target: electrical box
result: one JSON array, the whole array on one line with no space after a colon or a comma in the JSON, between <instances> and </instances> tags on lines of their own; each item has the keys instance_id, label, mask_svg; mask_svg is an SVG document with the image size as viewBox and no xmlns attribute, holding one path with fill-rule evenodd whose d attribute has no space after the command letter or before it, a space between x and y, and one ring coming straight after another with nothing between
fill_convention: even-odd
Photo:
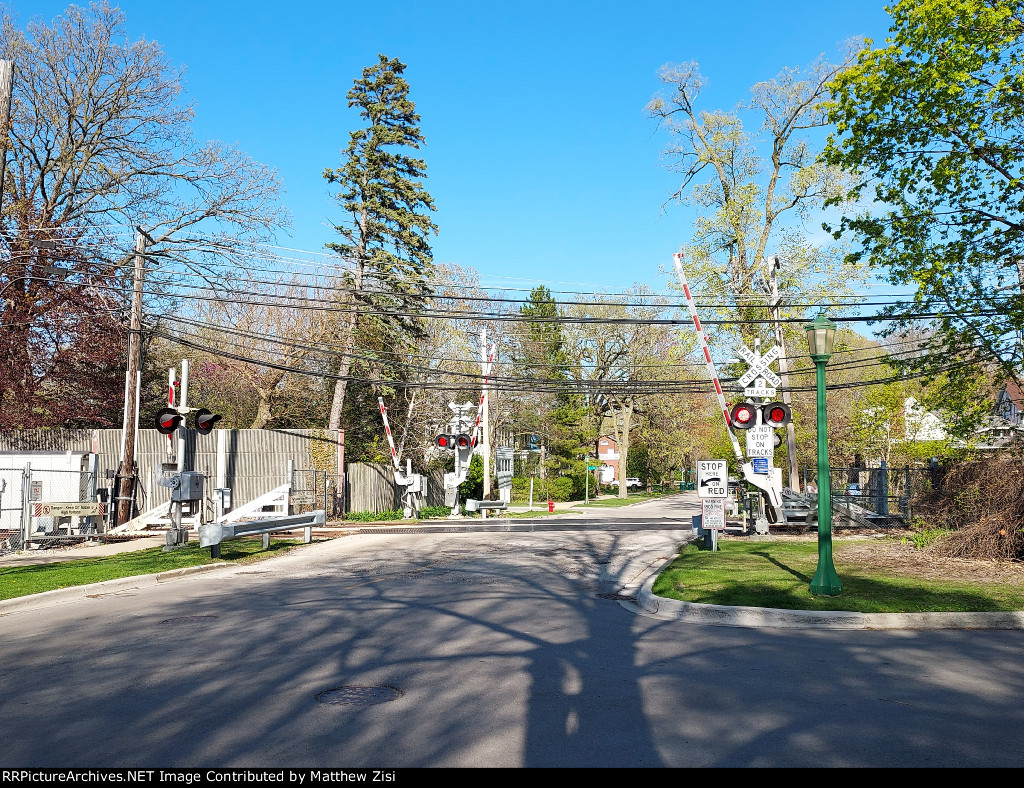
<instances>
[{"instance_id":1,"label":"electrical box","mask_svg":"<svg viewBox=\"0 0 1024 788\"><path fill-rule=\"evenodd\" d=\"M203 496L203 477L200 473L193 471L182 471L179 476L177 486L171 487L171 501L195 501L202 500Z\"/></svg>"}]
</instances>

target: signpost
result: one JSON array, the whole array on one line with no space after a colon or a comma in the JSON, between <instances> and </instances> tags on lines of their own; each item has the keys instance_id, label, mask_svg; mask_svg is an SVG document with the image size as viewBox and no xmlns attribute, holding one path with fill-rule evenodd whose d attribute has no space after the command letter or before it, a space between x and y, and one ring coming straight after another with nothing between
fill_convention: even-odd
<instances>
[{"instance_id":1,"label":"signpost","mask_svg":"<svg viewBox=\"0 0 1024 788\"><path fill-rule=\"evenodd\" d=\"M741 345L737 349L742 358L750 365L746 373L739 379L738 384L744 388L745 395L755 397L775 397L775 387L781 385L781 379L770 370L769 365L780 357L781 353L779 346L774 346L763 355L758 354ZM756 385L747 389L749 384L756 381Z\"/></svg>"},{"instance_id":2,"label":"signpost","mask_svg":"<svg viewBox=\"0 0 1024 788\"><path fill-rule=\"evenodd\" d=\"M704 530L715 531L724 530L726 527L726 523L724 499L718 498L706 498L702 500L702 527Z\"/></svg>"},{"instance_id":3,"label":"signpost","mask_svg":"<svg viewBox=\"0 0 1024 788\"><path fill-rule=\"evenodd\" d=\"M710 533L712 550L717 552L717 533L726 527L724 498L728 497L728 468L726 460L699 460L697 464L697 491L702 503L701 528Z\"/></svg>"}]
</instances>

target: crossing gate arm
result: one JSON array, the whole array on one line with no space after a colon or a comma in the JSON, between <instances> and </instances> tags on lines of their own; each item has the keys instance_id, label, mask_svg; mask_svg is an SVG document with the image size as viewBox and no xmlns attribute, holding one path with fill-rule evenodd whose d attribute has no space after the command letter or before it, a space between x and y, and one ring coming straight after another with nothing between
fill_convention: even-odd
<instances>
[{"instance_id":1,"label":"crossing gate arm","mask_svg":"<svg viewBox=\"0 0 1024 788\"><path fill-rule=\"evenodd\" d=\"M709 350L703 328L697 315L696 308L682 265L682 253L673 253L674 265L681 285L683 289L687 304L701 347L704 358L715 389L719 405L724 419L726 430L731 442L736 459L742 464L744 459L738 440L730 424L727 404L717 371Z\"/></svg>"},{"instance_id":2,"label":"crossing gate arm","mask_svg":"<svg viewBox=\"0 0 1024 788\"><path fill-rule=\"evenodd\" d=\"M304 543L310 543L312 539L311 530L313 526L326 524L325 510L317 510L310 513L245 522L228 523L219 520L199 526L200 547L211 549L211 557L220 557L220 544L224 541L262 533L264 550L269 546L269 533L291 531L302 526L304 530Z\"/></svg>"}]
</instances>

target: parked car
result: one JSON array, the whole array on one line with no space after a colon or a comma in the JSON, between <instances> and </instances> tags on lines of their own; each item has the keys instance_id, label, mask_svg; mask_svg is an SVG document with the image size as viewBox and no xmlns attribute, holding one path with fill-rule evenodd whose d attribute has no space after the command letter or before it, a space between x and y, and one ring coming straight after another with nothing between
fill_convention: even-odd
<instances>
[{"instance_id":1,"label":"parked car","mask_svg":"<svg viewBox=\"0 0 1024 788\"><path fill-rule=\"evenodd\" d=\"M851 496L860 496L861 492L860 485L856 483L849 483L846 490L846 495Z\"/></svg>"},{"instance_id":2,"label":"parked car","mask_svg":"<svg viewBox=\"0 0 1024 788\"><path fill-rule=\"evenodd\" d=\"M627 488L638 488L642 487L640 479L634 477L630 477L625 480Z\"/></svg>"}]
</instances>

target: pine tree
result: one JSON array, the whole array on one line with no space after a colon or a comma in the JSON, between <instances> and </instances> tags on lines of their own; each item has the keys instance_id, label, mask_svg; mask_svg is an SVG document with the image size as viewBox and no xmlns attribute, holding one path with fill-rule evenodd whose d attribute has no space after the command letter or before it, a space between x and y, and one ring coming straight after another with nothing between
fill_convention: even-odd
<instances>
[{"instance_id":1,"label":"pine tree","mask_svg":"<svg viewBox=\"0 0 1024 788\"><path fill-rule=\"evenodd\" d=\"M409 154L409 149L419 149L424 141L414 103L409 98L409 85L402 76L407 65L380 53L378 64L365 68L347 95L348 107L357 107L366 126L352 132L340 169L325 169L324 178L341 188L335 197L346 213L346 220L335 228L344 240L327 245L346 260L344 301L348 309L340 330L341 354L328 428L339 429L347 386L361 335L374 334L373 346L390 348L396 353L409 348L422 333L416 314L432 293L427 276L433 264L429 236L438 232L427 211L435 210L433 201L419 179L426 177L426 162Z\"/></svg>"}]
</instances>

